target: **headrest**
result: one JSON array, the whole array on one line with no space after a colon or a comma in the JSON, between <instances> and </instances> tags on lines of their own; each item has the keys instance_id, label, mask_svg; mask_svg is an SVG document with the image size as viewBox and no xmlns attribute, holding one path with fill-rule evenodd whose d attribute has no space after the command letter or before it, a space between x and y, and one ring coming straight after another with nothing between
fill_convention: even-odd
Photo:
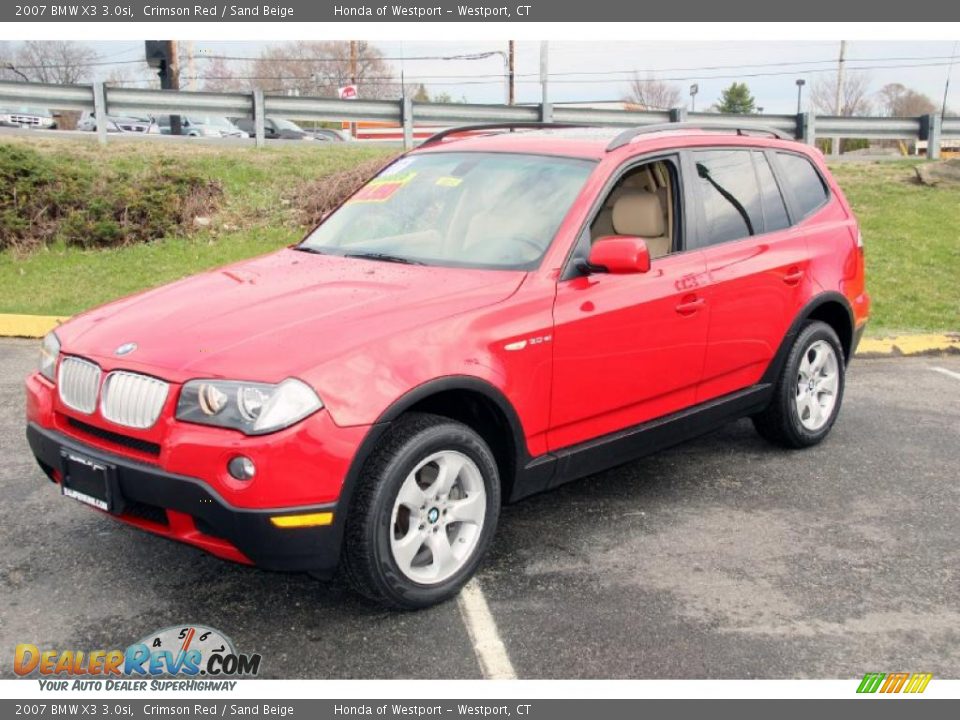
<instances>
[{"instance_id":1,"label":"headrest","mask_svg":"<svg viewBox=\"0 0 960 720\"><path fill-rule=\"evenodd\" d=\"M660 200L656 194L648 192L629 192L622 195L616 200L613 208L612 221L614 230L617 234L635 236L646 238L659 237L665 234L664 216Z\"/></svg>"}]
</instances>

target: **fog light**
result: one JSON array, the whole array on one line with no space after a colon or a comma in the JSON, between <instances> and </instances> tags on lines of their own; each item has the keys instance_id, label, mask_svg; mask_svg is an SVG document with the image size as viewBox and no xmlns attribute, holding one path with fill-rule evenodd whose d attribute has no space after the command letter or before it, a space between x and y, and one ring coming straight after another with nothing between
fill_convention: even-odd
<instances>
[{"instance_id":1,"label":"fog light","mask_svg":"<svg viewBox=\"0 0 960 720\"><path fill-rule=\"evenodd\" d=\"M256 475L256 466L250 458L243 456L235 456L229 462L227 468L230 475L237 480L249 481Z\"/></svg>"}]
</instances>

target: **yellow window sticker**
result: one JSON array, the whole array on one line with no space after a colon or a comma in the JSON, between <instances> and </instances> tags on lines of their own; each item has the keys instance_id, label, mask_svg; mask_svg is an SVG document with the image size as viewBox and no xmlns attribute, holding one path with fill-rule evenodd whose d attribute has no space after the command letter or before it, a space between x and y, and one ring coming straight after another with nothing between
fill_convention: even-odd
<instances>
[{"instance_id":1,"label":"yellow window sticker","mask_svg":"<svg viewBox=\"0 0 960 720\"><path fill-rule=\"evenodd\" d=\"M462 183L463 179L455 177L449 176L442 176L436 180L435 185L442 187L457 187Z\"/></svg>"}]
</instances>

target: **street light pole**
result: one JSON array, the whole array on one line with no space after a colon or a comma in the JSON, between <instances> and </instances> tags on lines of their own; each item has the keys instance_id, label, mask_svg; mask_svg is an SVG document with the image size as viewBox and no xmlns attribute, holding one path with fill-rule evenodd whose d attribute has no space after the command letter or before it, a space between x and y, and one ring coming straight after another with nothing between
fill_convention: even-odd
<instances>
[{"instance_id":1,"label":"street light pole","mask_svg":"<svg viewBox=\"0 0 960 720\"><path fill-rule=\"evenodd\" d=\"M699 90L699 85L695 83L690 85L689 92L691 99L691 112L695 112L695 98Z\"/></svg>"},{"instance_id":2,"label":"street light pole","mask_svg":"<svg viewBox=\"0 0 960 720\"><path fill-rule=\"evenodd\" d=\"M515 42L511 39L508 43L508 71L509 81L508 104L513 106L515 102Z\"/></svg>"},{"instance_id":3,"label":"street light pole","mask_svg":"<svg viewBox=\"0 0 960 720\"><path fill-rule=\"evenodd\" d=\"M805 84L805 79L800 78L796 80L797 92L797 115L801 114L801 108L802 90Z\"/></svg>"}]
</instances>

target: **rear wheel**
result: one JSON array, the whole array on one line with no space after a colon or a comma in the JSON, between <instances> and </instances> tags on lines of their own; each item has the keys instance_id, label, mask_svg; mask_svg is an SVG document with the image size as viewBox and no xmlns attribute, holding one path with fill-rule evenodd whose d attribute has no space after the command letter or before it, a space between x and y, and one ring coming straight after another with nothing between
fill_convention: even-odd
<instances>
[{"instance_id":1,"label":"rear wheel","mask_svg":"<svg viewBox=\"0 0 960 720\"><path fill-rule=\"evenodd\" d=\"M412 414L402 417L367 462L347 523L342 568L349 583L364 596L390 606L411 609L433 605L454 596L473 575L494 536L500 505L500 481L493 454L480 436L466 425L436 415Z\"/></svg>"},{"instance_id":2,"label":"rear wheel","mask_svg":"<svg viewBox=\"0 0 960 720\"><path fill-rule=\"evenodd\" d=\"M804 326L795 341L776 385L771 403L764 411L753 417L754 424L760 435L773 443L792 448L806 447L819 443L829 432L839 412L844 389L845 371L843 350L837 335L828 324L818 321L813 321Z\"/></svg>"}]
</instances>

